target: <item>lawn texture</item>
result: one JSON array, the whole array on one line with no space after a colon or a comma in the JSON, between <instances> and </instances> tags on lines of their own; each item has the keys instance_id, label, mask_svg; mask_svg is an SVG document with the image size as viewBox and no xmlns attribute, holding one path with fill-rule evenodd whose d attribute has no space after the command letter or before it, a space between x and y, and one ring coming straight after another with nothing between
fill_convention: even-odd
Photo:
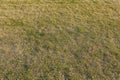
<instances>
[{"instance_id":1,"label":"lawn texture","mask_svg":"<svg viewBox=\"0 0 120 80\"><path fill-rule=\"evenodd\" d=\"M0 80L120 80L120 0L48 0L0 0Z\"/></svg>"}]
</instances>

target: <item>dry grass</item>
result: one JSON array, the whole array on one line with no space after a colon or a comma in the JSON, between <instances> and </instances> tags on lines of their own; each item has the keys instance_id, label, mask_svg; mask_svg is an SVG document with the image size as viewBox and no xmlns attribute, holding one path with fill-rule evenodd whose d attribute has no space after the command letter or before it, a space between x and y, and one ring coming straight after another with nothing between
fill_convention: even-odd
<instances>
[{"instance_id":1,"label":"dry grass","mask_svg":"<svg viewBox=\"0 0 120 80\"><path fill-rule=\"evenodd\" d=\"M25 1L7 0L0 0L0 7L0 80L119 80L120 78L120 1L118 0L61 0L53 0L49 1L45 0L33 0Z\"/></svg>"}]
</instances>

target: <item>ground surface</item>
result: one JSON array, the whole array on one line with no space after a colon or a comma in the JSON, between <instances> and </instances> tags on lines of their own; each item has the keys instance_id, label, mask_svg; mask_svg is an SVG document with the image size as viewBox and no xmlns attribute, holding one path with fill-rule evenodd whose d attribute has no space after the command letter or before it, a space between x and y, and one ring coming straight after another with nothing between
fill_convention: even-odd
<instances>
[{"instance_id":1,"label":"ground surface","mask_svg":"<svg viewBox=\"0 0 120 80\"><path fill-rule=\"evenodd\" d=\"M120 0L48 0L20 0L1 0L0 3L0 80L120 80Z\"/></svg>"}]
</instances>

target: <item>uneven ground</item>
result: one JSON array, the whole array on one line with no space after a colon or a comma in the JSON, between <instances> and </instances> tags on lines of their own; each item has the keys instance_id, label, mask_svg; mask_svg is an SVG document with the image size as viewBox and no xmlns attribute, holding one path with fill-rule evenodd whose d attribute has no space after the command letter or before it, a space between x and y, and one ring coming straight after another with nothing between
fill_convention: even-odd
<instances>
[{"instance_id":1,"label":"uneven ground","mask_svg":"<svg viewBox=\"0 0 120 80\"><path fill-rule=\"evenodd\" d=\"M1 0L0 3L0 80L120 80L120 0L48 0L20 0Z\"/></svg>"}]
</instances>

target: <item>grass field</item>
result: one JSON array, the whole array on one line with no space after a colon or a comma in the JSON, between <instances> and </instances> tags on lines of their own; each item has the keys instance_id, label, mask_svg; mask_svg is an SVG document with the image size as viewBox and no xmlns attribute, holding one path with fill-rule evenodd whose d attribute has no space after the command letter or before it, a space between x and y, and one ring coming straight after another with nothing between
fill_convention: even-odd
<instances>
[{"instance_id":1,"label":"grass field","mask_svg":"<svg viewBox=\"0 0 120 80\"><path fill-rule=\"evenodd\" d=\"M120 0L48 0L0 0L0 80L120 80Z\"/></svg>"}]
</instances>

